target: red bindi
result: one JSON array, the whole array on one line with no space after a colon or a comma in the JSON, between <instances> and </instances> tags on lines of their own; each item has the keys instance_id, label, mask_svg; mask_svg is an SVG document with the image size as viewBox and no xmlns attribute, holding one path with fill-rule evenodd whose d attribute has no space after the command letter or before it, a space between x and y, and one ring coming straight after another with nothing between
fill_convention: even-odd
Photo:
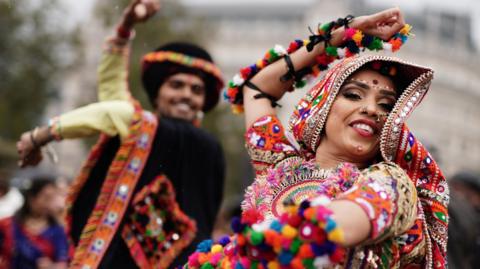
<instances>
[{"instance_id":1,"label":"red bindi","mask_svg":"<svg viewBox=\"0 0 480 269\"><path fill-rule=\"evenodd\" d=\"M378 84L378 80L374 79L373 82L374 85L377 85Z\"/></svg>"}]
</instances>

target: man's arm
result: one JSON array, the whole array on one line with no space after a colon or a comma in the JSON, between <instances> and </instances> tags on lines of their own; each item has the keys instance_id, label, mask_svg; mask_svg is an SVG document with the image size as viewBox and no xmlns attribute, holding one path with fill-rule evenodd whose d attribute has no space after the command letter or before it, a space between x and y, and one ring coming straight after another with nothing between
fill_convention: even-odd
<instances>
[{"instance_id":1,"label":"man's arm","mask_svg":"<svg viewBox=\"0 0 480 269\"><path fill-rule=\"evenodd\" d=\"M24 167L30 165L36 166L41 160L42 156L40 148L54 140L78 138L87 137L99 133L104 133L110 136L120 135L122 139L129 135L129 125L133 117L134 109L133 105L127 101L107 101L103 102L95 103L71 111L52 119L50 124L45 126L39 127L27 132L23 133L20 139L17 143L17 147L20 161L19 166Z\"/></svg>"},{"instance_id":2,"label":"man's arm","mask_svg":"<svg viewBox=\"0 0 480 269\"><path fill-rule=\"evenodd\" d=\"M98 99L100 102L110 100L129 100L130 94L128 83L129 54L130 48L129 44L131 33L136 23L143 22L147 20L155 14L159 9L160 5L158 1L152 0L133 0L125 10L123 15L117 26L116 34L112 37L107 39L106 46L102 55L101 61L97 71L98 77Z\"/></svg>"}]
</instances>

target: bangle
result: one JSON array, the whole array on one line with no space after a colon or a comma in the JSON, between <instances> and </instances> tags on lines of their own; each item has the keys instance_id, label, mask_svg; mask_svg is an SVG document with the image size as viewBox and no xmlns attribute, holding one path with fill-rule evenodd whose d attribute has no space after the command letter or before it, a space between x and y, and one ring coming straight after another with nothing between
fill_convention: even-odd
<instances>
[{"instance_id":1,"label":"bangle","mask_svg":"<svg viewBox=\"0 0 480 269\"><path fill-rule=\"evenodd\" d=\"M250 81L246 81L244 85L250 88L259 92L258 94L254 95L254 99L260 99L264 98L268 99L271 103L271 106L274 108L278 106L279 107L281 107L281 105L277 103L277 100L272 96L268 94L263 91L256 85Z\"/></svg>"},{"instance_id":2,"label":"bangle","mask_svg":"<svg viewBox=\"0 0 480 269\"><path fill-rule=\"evenodd\" d=\"M268 51L263 58L259 60L254 64L240 70L229 83L227 89L224 93L224 97L232 106L233 113L237 114L243 112L243 94L241 90L244 84L264 68L274 62L283 57L287 61L285 55L293 53L301 48L310 46L312 50L315 42L325 41L325 52L316 57L316 64L313 66L308 66L296 72L293 77L295 77L295 83L289 91L304 87L310 79L317 77L324 70L328 69L330 64L335 60L350 57L361 52L361 49L368 49L374 51L385 50L393 52L397 51L407 41L410 34L411 26L407 24L397 33L392 36L388 41L384 41L377 37L365 34L363 34L360 30L348 27L348 23L354 18L348 16L340 22L331 22L319 27L319 34L311 36L309 40L296 40L291 43L287 50L278 45ZM330 37L329 32L339 27L338 25L342 25L346 27L344 32L343 45L339 47L333 46L328 43ZM291 73L291 68L284 76Z\"/></svg>"},{"instance_id":3,"label":"bangle","mask_svg":"<svg viewBox=\"0 0 480 269\"><path fill-rule=\"evenodd\" d=\"M126 28L122 25L118 27L117 28L117 36L123 39L129 39L131 35L131 30Z\"/></svg>"},{"instance_id":4,"label":"bangle","mask_svg":"<svg viewBox=\"0 0 480 269\"><path fill-rule=\"evenodd\" d=\"M35 140L35 137L38 132L38 127L34 127L36 128L34 130L30 132L30 138L32 145L33 143L34 148L38 148L42 145L38 144Z\"/></svg>"}]
</instances>

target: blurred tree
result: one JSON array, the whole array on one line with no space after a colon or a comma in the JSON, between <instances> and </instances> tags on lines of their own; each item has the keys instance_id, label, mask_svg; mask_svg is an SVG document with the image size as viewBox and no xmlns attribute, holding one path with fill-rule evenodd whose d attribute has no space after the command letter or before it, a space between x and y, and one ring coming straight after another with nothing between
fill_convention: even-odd
<instances>
[{"instance_id":1,"label":"blurred tree","mask_svg":"<svg viewBox=\"0 0 480 269\"><path fill-rule=\"evenodd\" d=\"M27 0L0 1L0 53L0 145L0 166L4 166L14 160L16 152L14 146L14 142L22 132L36 125L41 117L48 101L55 96L56 81L62 76L62 72L73 60L71 51L78 43L72 30L57 21L64 10L57 0L31 1Z\"/></svg>"}]
</instances>

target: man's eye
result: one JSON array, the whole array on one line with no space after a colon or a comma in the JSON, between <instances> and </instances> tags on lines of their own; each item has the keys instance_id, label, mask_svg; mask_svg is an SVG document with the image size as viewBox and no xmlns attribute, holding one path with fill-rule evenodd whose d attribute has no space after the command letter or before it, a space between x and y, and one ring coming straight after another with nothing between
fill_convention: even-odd
<instances>
[{"instance_id":1,"label":"man's eye","mask_svg":"<svg viewBox=\"0 0 480 269\"><path fill-rule=\"evenodd\" d=\"M184 85L184 83L179 81L170 81L170 83L169 83L172 88L178 89L183 87Z\"/></svg>"}]
</instances>

